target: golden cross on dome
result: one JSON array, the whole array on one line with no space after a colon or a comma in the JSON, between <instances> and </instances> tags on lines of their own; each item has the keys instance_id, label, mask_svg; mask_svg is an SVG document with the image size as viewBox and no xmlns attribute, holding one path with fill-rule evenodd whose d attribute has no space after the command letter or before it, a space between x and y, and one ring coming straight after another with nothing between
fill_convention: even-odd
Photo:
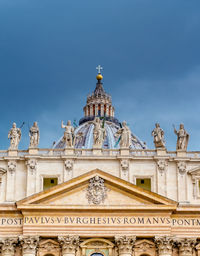
<instances>
[{"instance_id":1,"label":"golden cross on dome","mask_svg":"<svg viewBox=\"0 0 200 256\"><path fill-rule=\"evenodd\" d=\"M98 74L101 74L101 70L103 70L103 66L102 68L101 65L99 65L95 68L98 70Z\"/></svg>"}]
</instances>

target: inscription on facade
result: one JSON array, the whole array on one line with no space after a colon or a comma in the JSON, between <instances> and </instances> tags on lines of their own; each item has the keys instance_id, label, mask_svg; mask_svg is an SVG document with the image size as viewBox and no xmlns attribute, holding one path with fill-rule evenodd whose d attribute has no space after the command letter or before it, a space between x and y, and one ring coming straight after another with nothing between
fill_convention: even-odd
<instances>
[{"instance_id":1,"label":"inscription on facade","mask_svg":"<svg viewBox=\"0 0 200 256\"><path fill-rule=\"evenodd\" d=\"M196 227L200 226L200 218L179 218L159 217L128 216L124 217L120 216L106 216L108 217L96 216L93 217L89 216L26 216L23 218L0 218L0 226L11 226L34 225L64 225L68 226L81 225L96 225L94 226L102 225L113 226L111 225L130 226L157 226L155 225L164 226L174 226L176 227L181 226Z\"/></svg>"}]
</instances>

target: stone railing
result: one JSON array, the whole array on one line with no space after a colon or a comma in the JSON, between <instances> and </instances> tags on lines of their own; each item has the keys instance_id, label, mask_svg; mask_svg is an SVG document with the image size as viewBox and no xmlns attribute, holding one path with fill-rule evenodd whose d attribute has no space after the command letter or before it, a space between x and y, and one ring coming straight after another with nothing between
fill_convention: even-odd
<instances>
[{"instance_id":1,"label":"stone railing","mask_svg":"<svg viewBox=\"0 0 200 256\"><path fill-rule=\"evenodd\" d=\"M141 157L154 157L162 155L163 156L173 158L179 157L183 157L191 159L199 159L200 157L200 151L179 152L177 151L163 151L163 154L161 154L157 150L145 149L121 149L123 150L117 149L64 149L46 149L40 148L35 150L33 154L28 150L21 150L15 151L15 156L19 157L23 157L31 155L45 156L54 157L63 157L67 155L72 155L77 157L81 156L82 157L87 156L116 157L124 156L140 158ZM12 151L6 150L0 150L0 157L4 157L11 156Z\"/></svg>"}]
</instances>

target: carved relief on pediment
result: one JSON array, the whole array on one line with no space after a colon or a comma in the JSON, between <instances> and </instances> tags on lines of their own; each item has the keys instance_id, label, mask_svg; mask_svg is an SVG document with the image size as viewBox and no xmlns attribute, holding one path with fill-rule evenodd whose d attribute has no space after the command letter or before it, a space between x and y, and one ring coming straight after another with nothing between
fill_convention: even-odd
<instances>
[{"instance_id":1,"label":"carved relief on pediment","mask_svg":"<svg viewBox=\"0 0 200 256\"><path fill-rule=\"evenodd\" d=\"M156 248L154 242L151 241L146 239L142 239L144 240L139 240L135 242L134 250L135 254L135 256L138 256L142 254L147 254L153 256L157 255L156 254Z\"/></svg>"},{"instance_id":2,"label":"carved relief on pediment","mask_svg":"<svg viewBox=\"0 0 200 256\"><path fill-rule=\"evenodd\" d=\"M59 256L61 255L61 251L59 243L51 239L45 239L47 240L42 240L39 245L38 250L38 256L43 256L49 254L50 254L54 255Z\"/></svg>"}]
</instances>

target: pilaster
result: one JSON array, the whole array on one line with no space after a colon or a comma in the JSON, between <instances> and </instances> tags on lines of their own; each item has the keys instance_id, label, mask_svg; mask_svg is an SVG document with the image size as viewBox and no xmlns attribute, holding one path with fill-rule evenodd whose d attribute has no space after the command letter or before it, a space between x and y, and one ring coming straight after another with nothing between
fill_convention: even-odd
<instances>
[{"instance_id":1,"label":"pilaster","mask_svg":"<svg viewBox=\"0 0 200 256\"><path fill-rule=\"evenodd\" d=\"M15 248L18 241L17 237L7 237L9 238L4 238L0 239L1 249L1 255L4 256L14 256L15 254Z\"/></svg>"},{"instance_id":2,"label":"pilaster","mask_svg":"<svg viewBox=\"0 0 200 256\"><path fill-rule=\"evenodd\" d=\"M157 247L158 251L158 255L161 256L170 256L172 255L172 251L174 243L173 237L167 236L156 236L155 239L155 243Z\"/></svg>"},{"instance_id":3,"label":"pilaster","mask_svg":"<svg viewBox=\"0 0 200 256\"><path fill-rule=\"evenodd\" d=\"M26 195L29 196L35 193L36 193L36 178L37 164L37 160L35 159L30 159L26 161L27 167L27 188Z\"/></svg>"},{"instance_id":4,"label":"pilaster","mask_svg":"<svg viewBox=\"0 0 200 256\"><path fill-rule=\"evenodd\" d=\"M75 256L79 245L79 236L73 236L69 235L67 236L60 236L59 235L58 240L61 246L62 250L62 256Z\"/></svg>"},{"instance_id":5,"label":"pilaster","mask_svg":"<svg viewBox=\"0 0 200 256\"><path fill-rule=\"evenodd\" d=\"M15 182L16 170L17 164L15 160L12 160L8 161L7 181L6 196L6 201L11 202L13 202L15 198L14 199L15 191Z\"/></svg>"},{"instance_id":6,"label":"pilaster","mask_svg":"<svg viewBox=\"0 0 200 256\"><path fill-rule=\"evenodd\" d=\"M133 248L136 238L135 236L116 236L115 238L115 242L117 246L118 250L119 256L131 256L133 251Z\"/></svg>"},{"instance_id":7,"label":"pilaster","mask_svg":"<svg viewBox=\"0 0 200 256\"><path fill-rule=\"evenodd\" d=\"M37 236L22 236L18 239L20 239L20 241L22 248L22 255L25 256L36 256L37 248L39 241L39 237Z\"/></svg>"}]
</instances>

